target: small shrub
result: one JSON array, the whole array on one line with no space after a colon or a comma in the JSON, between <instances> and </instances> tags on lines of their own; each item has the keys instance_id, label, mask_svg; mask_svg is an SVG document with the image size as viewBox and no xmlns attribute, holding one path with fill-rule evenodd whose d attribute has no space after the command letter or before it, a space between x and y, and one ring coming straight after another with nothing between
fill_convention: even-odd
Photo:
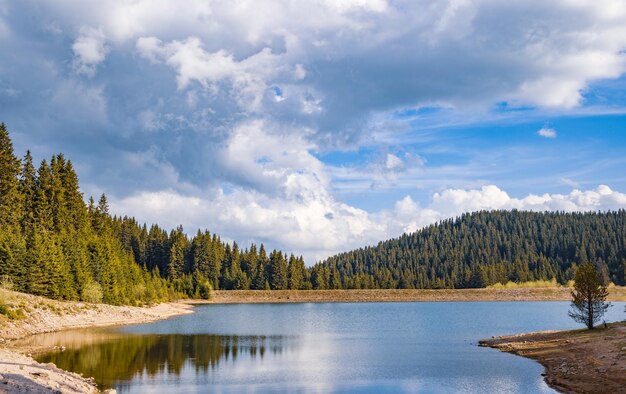
<instances>
[{"instance_id":1,"label":"small shrub","mask_svg":"<svg viewBox=\"0 0 626 394\"><path fill-rule=\"evenodd\" d=\"M199 295L202 299L210 299L213 291L212 286L209 282L210 281L203 281L199 283L198 282L197 291Z\"/></svg>"},{"instance_id":2,"label":"small shrub","mask_svg":"<svg viewBox=\"0 0 626 394\"><path fill-rule=\"evenodd\" d=\"M20 320L24 318L25 316L24 310L21 308L19 308L15 310L11 309L8 305L4 304L0 304L0 314L4 315L11 320Z\"/></svg>"},{"instance_id":3,"label":"small shrub","mask_svg":"<svg viewBox=\"0 0 626 394\"><path fill-rule=\"evenodd\" d=\"M505 284L497 283L493 285L488 286L488 288L499 289L525 288L546 288L561 287L554 278L551 280L540 280L524 282L518 282L520 283L510 281Z\"/></svg>"},{"instance_id":4,"label":"small shrub","mask_svg":"<svg viewBox=\"0 0 626 394\"><path fill-rule=\"evenodd\" d=\"M0 277L0 288L5 290L12 291L14 288L14 284L12 279L7 275L4 275Z\"/></svg>"},{"instance_id":5,"label":"small shrub","mask_svg":"<svg viewBox=\"0 0 626 394\"><path fill-rule=\"evenodd\" d=\"M103 295L102 290L100 284L95 282L91 281L86 283L82 291L82 300L86 302L93 303L101 303L103 299Z\"/></svg>"}]
</instances>

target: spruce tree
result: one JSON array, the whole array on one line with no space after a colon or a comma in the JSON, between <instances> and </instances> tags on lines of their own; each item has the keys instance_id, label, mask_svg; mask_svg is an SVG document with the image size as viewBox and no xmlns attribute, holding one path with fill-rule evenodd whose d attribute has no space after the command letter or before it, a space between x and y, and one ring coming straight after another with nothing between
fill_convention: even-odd
<instances>
[{"instance_id":1,"label":"spruce tree","mask_svg":"<svg viewBox=\"0 0 626 394\"><path fill-rule=\"evenodd\" d=\"M185 272L186 260L186 253L188 241L184 233L182 226L179 226L176 230L172 230L170 238L171 245L170 246L167 270L168 277L172 279L177 279L182 277Z\"/></svg>"},{"instance_id":2,"label":"spruce tree","mask_svg":"<svg viewBox=\"0 0 626 394\"><path fill-rule=\"evenodd\" d=\"M282 252L274 250L270 256L270 286L272 290L283 290L288 288L288 266L286 260L283 255Z\"/></svg>"},{"instance_id":3,"label":"spruce tree","mask_svg":"<svg viewBox=\"0 0 626 394\"><path fill-rule=\"evenodd\" d=\"M607 285L603 283L603 279L593 263L588 262L581 265L578 269L575 276L574 289L571 293L572 297L571 308L569 316L576 321L585 324L588 329L593 329L595 323L599 321L604 315L610 304L605 301L608 295Z\"/></svg>"},{"instance_id":4,"label":"spruce tree","mask_svg":"<svg viewBox=\"0 0 626 394\"><path fill-rule=\"evenodd\" d=\"M22 165L19 184L20 192L23 196L22 219L22 234L26 234L27 230L31 227L34 221L34 209L37 190L37 176L30 151L27 151L22 162Z\"/></svg>"},{"instance_id":5,"label":"spruce tree","mask_svg":"<svg viewBox=\"0 0 626 394\"><path fill-rule=\"evenodd\" d=\"M21 234L22 196L20 192L18 179L20 172L20 162L14 154L13 145L6 127L4 123L0 123L0 276L7 276L21 280L23 278L22 261L24 252L23 239Z\"/></svg>"},{"instance_id":6,"label":"spruce tree","mask_svg":"<svg viewBox=\"0 0 626 394\"><path fill-rule=\"evenodd\" d=\"M20 174L20 163L14 153L13 145L8 132L4 123L0 123L0 227L3 231L14 230L16 226L20 223L20 215L22 211L21 201L22 197L19 191L19 185L18 178Z\"/></svg>"}]
</instances>

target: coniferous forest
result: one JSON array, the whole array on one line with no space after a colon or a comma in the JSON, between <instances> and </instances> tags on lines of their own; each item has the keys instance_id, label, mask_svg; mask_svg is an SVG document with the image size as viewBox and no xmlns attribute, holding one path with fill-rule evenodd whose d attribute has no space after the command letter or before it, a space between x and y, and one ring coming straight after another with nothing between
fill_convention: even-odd
<instances>
[{"instance_id":1,"label":"coniferous forest","mask_svg":"<svg viewBox=\"0 0 626 394\"><path fill-rule=\"evenodd\" d=\"M598 213L544 213L509 211L478 212L443 221L416 232L372 246L336 255L307 269L302 258L276 251L267 252L262 244L244 248L222 241L218 235L200 231L192 237L187 236L182 227L167 231L157 225L147 226L130 217L111 216L105 195L85 202L71 161L59 154L35 166L29 151L20 159L16 158L6 125L0 124L0 278L11 283L16 290L58 299L98 301L114 304L134 304L149 303L179 296L207 297L211 289L353 289L388 288L477 288L499 283L554 279L563 284L573 278L577 265L586 261L596 262L608 280L620 285L626 284L626 211Z\"/></svg>"},{"instance_id":2,"label":"coniferous forest","mask_svg":"<svg viewBox=\"0 0 626 394\"><path fill-rule=\"evenodd\" d=\"M322 286L333 288L478 288L500 283L556 279L562 285L573 279L577 266L585 262L594 262L606 280L624 286L626 271L626 210L615 212L593 213L542 213L519 211L487 211L464 214L460 218L446 220L413 233L380 243L376 246L364 248L336 255L313 267L312 280L315 288Z\"/></svg>"}]
</instances>

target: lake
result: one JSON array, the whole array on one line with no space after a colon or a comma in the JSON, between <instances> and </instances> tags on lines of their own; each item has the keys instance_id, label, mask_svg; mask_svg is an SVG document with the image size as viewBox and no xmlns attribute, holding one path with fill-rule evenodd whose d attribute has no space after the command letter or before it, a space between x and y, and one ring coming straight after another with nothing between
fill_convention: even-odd
<instances>
[{"instance_id":1,"label":"lake","mask_svg":"<svg viewBox=\"0 0 626 394\"><path fill-rule=\"evenodd\" d=\"M478 340L493 336L543 330L579 328L567 315L569 302L427 302L423 303L348 303L208 305L196 307L196 313L153 323L113 329L84 330L41 335L32 339L42 343L67 346L66 351L41 355L37 361L53 362L61 368L93 376L100 388L115 388L122 393L267 392L358 392L481 393L490 392L545 393L554 392L543 382L541 366L533 361L477 345ZM624 320L624 303L616 302L607 315L607 321Z\"/></svg>"}]
</instances>

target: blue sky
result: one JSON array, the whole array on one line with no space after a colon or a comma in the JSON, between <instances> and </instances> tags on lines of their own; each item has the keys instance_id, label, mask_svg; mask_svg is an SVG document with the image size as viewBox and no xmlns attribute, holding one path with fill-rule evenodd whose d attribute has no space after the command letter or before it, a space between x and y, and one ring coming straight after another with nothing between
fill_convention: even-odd
<instances>
[{"instance_id":1,"label":"blue sky","mask_svg":"<svg viewBox=\"0 0 626 394\"><path fill-rule=\"evenodd\" d=\"M243 244L254 241L304 255L308 264L337 252L376 242L475 209L600 210L626 208L626 6L623 2L454 0L442 1L360 0L295 2L276 0L255 2L191 0L183 7L173 0L97 1L0 1L0 118L10 128L19 156L29 148L38 160L62 151L75 162L85 196L108 193L112 211L171 228L182 223L190 234L203 227Z\"/></svg>"}]
</instances>

